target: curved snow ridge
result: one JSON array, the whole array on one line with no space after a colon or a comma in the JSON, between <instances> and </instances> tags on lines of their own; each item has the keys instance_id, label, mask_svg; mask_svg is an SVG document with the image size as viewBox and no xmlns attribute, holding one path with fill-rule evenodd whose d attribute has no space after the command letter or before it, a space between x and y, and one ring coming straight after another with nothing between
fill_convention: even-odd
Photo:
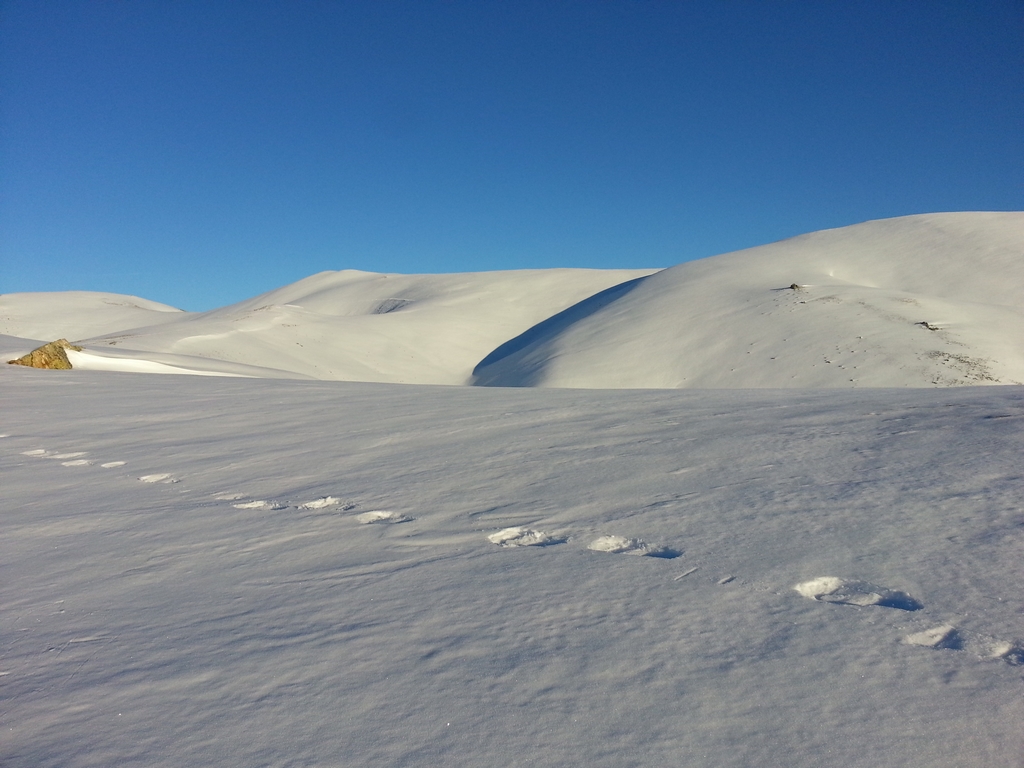
<instances>
[{"instance_id":1,"label":"curved snow ridge","mask_svg":"<svg viewBox=\"0 0 1024 768\"><path fill-rule=\"evenodd\" d=\"M473 385L599 388L787 388L918 387L1024 383L1024 212L911 215L814 233L771 244L682 264L638 280L629 290L605 292L606 301L593 296L517 336L481 360L474 370Z\"/></svg>"}]
</instances>

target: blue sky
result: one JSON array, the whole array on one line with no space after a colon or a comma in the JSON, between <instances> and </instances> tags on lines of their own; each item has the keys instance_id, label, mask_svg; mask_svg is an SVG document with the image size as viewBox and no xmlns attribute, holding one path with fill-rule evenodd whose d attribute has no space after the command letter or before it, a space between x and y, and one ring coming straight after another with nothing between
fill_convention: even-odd
<instances>
[{"instance_id":1,"label":"blue sky","mask_svg":"<svg viewBox=\"0 0 1024 768\"><path fill-rule=\"evenodd\" d=\"M173 0L0 0L0 292L82 289L134 294L194 311L225 305L330 268L412 273L558 267L658 267L864 220L932 211L1024 209L1024 8L1018 0L1001 2L769 0L707 2L615 1L367 0L362 2Z\"/></svg>"}]
</instances>

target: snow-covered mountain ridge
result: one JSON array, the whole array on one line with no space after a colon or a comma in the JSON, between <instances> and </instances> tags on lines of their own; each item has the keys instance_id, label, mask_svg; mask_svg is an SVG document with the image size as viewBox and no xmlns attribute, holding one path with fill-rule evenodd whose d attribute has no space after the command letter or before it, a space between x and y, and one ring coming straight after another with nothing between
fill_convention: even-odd
<instances>
[{"instance_id":1,"label":"snow-covered mountain ridge","mask_svg":"<svg viewBox=\"0 0 1024 768\"><path fill-rule=\"evenodd\" d=\"M776 243L686 263L664 270L533 270L445 275L388 275L355 271L325 272L233 305L202 313L183 313L136 298L97 294L17 294L0 296L0 333L43 340L65 336L85 346L71 360L77 368L407 383L602 388L781 388L926 387L1024 383L1024 212L964 212L907 216L812 233ZM8 341L3 348L24 354L23 344Z\"/></svg>"}]
</instances>

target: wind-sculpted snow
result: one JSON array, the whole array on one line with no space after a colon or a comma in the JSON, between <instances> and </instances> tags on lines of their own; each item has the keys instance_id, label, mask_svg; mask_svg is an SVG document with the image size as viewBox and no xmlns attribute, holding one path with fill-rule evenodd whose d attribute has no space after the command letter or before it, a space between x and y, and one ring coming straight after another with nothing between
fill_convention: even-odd
<instances>
[{"instance_id":1,"label":"wind-sculpted snow","mask_svg":"<svg viewBox=\"0 0 1024 768\"><path fill-rule=\"evenodd\" d=\"M730 388L940 386L1024 383L1024 213L956 213L904 217L819 232L764 246L677 266L635 282L634 288L590 309L587 301L560 314L563 321L541 323L482 360L474 371L474 382L481 385L610 388Z\"/></svg>"},{"instance_id":2,"label":"wind-sculpted snow","mask_svg":"<svg viewBox=\"0 0 1024 768\"><path fill-rule=\"evenodd\" d=\"M5 409L0 444L0 605L3 611L0 764L14 768L65 765L531 765L847 768L1017 767L1022 749L1024 642L1019 577L1024 544L1024 387L841 391L603 391L469 388L46 371L0 366Z\"/></svg>"}]
</instances>

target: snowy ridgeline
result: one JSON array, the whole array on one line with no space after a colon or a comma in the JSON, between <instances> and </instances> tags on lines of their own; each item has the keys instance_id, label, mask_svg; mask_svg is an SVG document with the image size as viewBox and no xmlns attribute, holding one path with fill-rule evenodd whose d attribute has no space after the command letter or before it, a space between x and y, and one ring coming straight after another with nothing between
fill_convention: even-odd
<instances>
[{"instance_id":1,"label":"snowy ridgeline","mask_svg":"<svg viewBox=\"0 0 1024 768\"><path fill-rule=\"evenodd\" d=\"M1024 389L1017 387L905 390L747 392L507 390L37 371L4 366L0 373L5 405L0 446L3 497L0 563L2 731L0 761L5 767L207 765L582 766L1019 767L1024 754L1021 565L1024 554Z\"/></svg>"},{"instance_id":2,"label":"snowy ridgeline","mask_svg":"<svg viewBox=\"0 0 1024 768\"><path fill-rule=\"evenodd\" d=\"M387 275L354 271L324 272L243 302L204 313L183 313L140 299L100 293L0 295L0 333L10 337L0 347L20 357L37 344L28 340L77 339L85 349L68 354L79 369L431 384L601 388L807 388L924 387L1024 383L1024 212L968 212L911 216L813 233L768 245L683 264L662 271L553 269L447 275Z\"/></svg>"}]
</instances>

